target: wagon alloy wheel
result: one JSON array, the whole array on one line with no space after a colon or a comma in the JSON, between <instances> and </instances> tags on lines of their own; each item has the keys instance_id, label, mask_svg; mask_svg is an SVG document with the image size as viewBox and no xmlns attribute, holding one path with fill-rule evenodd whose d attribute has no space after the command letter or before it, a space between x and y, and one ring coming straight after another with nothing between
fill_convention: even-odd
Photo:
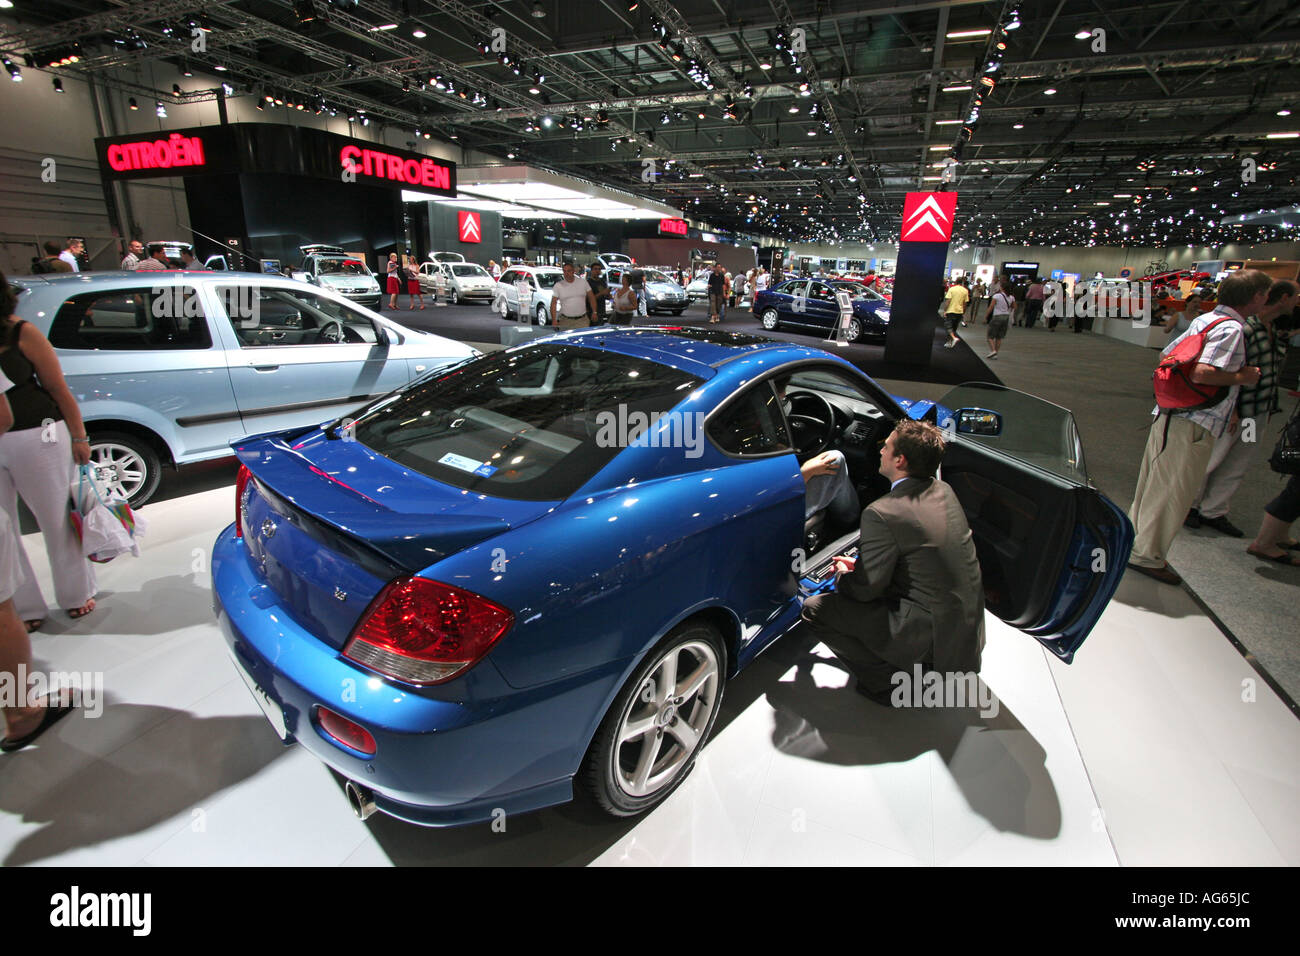
<instances>
[{"instance_id":1,"label":"wagon alloy wheel","mask_svg":"<svg viewBox=\"0 0 1300 956\"><path fill-rule=\"evenodd\" d=\"M779 314L776 309L767 309L762 313L761 320L762 327L767 331L776 330L779 326Z\"/></svg>"},{"instance_id":2,"label":"wagon alloy wheel","mask_svg":"<svg viewBox=\"0 0 1300 956\"><path fill-rule=\"evenodd\" d=\"M160 480L160 464L157 454L143 442L131 436L119 433L105 432L91 435L91 453L90 466L97 481L104 490L124 498L134 507L140 506L154 493Z\"/></svg>"},{"instance_id":3,"label":"wagon alloy wheel","mask_svg":"<svg viewBox=\"0 0 1300 956\"><path fill-rule=\"evenodd\" d=\"M860 338L862 331L861 322L856 318L851 318L846 329L846 336L851 341L856 341Z\"/></svg>"},{"instance_id":4,"label":"wagon alloy wheel","mask_svg":"<svg viewBox=\"0 0 1300 956\"><path fill-rule=\"evenodd\" d=\"M675 630L649 654L612 706L589 752L583 773L590 792L607 812L621 817L643 812L661 801L684 779L710 732L718 714L724 682L723 655L716 631L702 624L688 624Z\"/></svg>"}]
</instances>

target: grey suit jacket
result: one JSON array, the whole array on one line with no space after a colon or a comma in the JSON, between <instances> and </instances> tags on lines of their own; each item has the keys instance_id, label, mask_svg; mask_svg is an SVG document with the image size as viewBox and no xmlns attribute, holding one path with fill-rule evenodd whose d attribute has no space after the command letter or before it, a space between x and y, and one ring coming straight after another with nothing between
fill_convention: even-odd
<instances>
[{"instance_id":1,"label":"grey suit jacket","mask_svg":"<svg viewBox=\"0 0 1300 956\"><path fill-rule=\"evenodd\" d=\"M938 670L978 672L985 639L982 577L970 528L954 491L942 480L908 478L864 509L861 520L860 552L853 572L840 577L836 589L844 598L865 603L881 601L888 613L888 634L878 627L870 628L874 633L860 635L867 647L889 662L904 665L919 661L931 661ZM876 615L864 614L863 620L879 619Z\"/></svg>"}]
</instances>

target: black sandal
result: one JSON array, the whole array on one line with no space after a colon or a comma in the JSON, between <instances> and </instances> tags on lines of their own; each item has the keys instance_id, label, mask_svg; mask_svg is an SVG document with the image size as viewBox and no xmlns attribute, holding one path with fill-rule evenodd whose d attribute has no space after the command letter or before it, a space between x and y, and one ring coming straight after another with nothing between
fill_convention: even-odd
<instances>
[{"instance_id":1,"label":"black sandal","mask_svg":"<svg viewBox=\"0 0 1300 956\"><path fill-rule=\"evenodd\" d=\"M9 753L17 751L24 748L35 741L39 736L65 716L78 708L74 702L59 706L51 706L47 697L43 718L35 729L24 736L16 739L5 738L0 741L0 752Z\"/></svg>"}]
</instances>

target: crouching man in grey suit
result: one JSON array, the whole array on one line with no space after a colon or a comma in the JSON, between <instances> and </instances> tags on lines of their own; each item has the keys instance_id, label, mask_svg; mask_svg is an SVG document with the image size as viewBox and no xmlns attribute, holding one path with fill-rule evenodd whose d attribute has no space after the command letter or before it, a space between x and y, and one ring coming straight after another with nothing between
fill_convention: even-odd
<instances>
[{"instance_id":1,"label":"crouching man in grey suit","mask_svg":"<svg viewBox=\"0 0 1300 956\"><path fill-rule=\"evenodd\" d=\"M930 425L906 419L898 424L881 449L880 473L893 483L890 491L869 505L862 513L858 559L835 557L838 572L835 590L806 600L801 617L858 679L857 690L878 703L889 705L892 675L897 671L910 672L916 663L943 673L978 673L985 639L982 577L969 525L953 489L935 476L945 448L941 430Z\"/></svg>"}]
</instances>

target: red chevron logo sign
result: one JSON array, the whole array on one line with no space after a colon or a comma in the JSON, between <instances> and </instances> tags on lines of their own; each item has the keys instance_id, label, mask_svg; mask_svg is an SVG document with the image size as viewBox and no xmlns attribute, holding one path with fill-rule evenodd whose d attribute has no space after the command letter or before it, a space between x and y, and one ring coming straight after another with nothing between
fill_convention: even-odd
<instances>
[{"instance_id":1,"label":"red chevron logo sign","mask_svg":"<svg viewBox=\"0 0 1300 956\"><path fill-rule=\"evenodd\" d=\"M908 192L905 199L900 241L933 241L948 242L951 237L957 199L957 192Z\"/></svg>"},{"instance_id":2,"label":"red chevron logo sign","mask_svg":"<svg viewBox=\"0 0 1300 956\"><path fill-rule=\"evenodd\" d=\"M482 241L481 234L481 223L479 213L466 211L458 211L458 234L461 242L478 243Z\"/></svg>"}]
</instances>

